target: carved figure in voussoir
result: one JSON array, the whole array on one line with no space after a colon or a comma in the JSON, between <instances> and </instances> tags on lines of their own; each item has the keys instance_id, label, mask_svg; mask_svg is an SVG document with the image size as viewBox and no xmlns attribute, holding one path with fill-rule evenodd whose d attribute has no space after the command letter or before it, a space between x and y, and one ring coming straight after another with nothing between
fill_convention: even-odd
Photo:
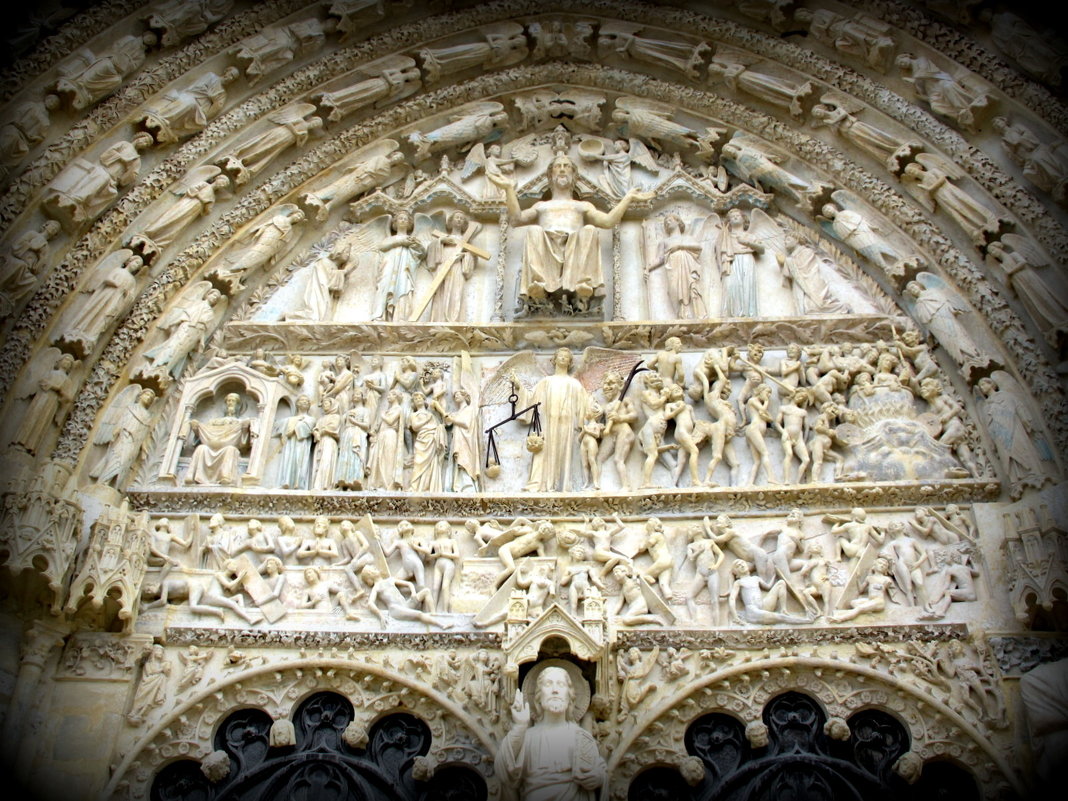
<instances>
[{"instance_id":1,"label":"carved figure in voussoir","mask_svg":"<svg viewBox=\"0 0 1068 801\"><path fill-rule=\"evenodd\" d=\"M17 426L12 444L32 454L37 454L46 437L59 424L66 405L73 400L77 383L70 373L81 363L69 354L61 354L54 362L50 370L39 372L32 384L33 392L23 397L30 397L29 404Z\"/></svg>"},{"instance_id":2,"label":"carved figure in voussoir","mask_svg":"<svg viewBox=\"0 0 1068 801\"><path fill-rule=\"evenodd\" d=\"M455 147L470 146L476 142L484 139L494 131L506 126L510 120L501 103L490 101L472 104L462 113L452 115L450 122L427 133L415 132L408 135L408 140L416 149L413 159L417 163L429 157L432 153Z\"/></svg>"},{"instance_id":3,"label":"carved figure in voussoir","mask_svg":"<svg viewBox=\"0 0 1068 801\"><path fill-rule=\"evenodd\" d=\"M736 51L720 44L708 67L710 80L719 79L732 91L749 94L772 105L787 109L792 117L799 118L805 113L805 103L814 91L810 81L797 83L761 70L753 70L748 63L749 59L744 56L739 57Z\"/></svg>"},{"instance_id":4,"label":"carved figure in voussoir","mask_svg":"<svg viewBox=\"0 0 1068 801\"><path fill-rule=\"evenodd\" d=\"M384 140L380 149L363 160L348 166L342 175L323 188L301 195L298 202L308 215L318 222L324 222L336 207L374 189L382 188L391 182L396 167L403 163L406 157L393 140Z\"/></svg>"},{"instance_id":5,"label":"carved figure in voussoir","mask_svg":"<svg viewBox=\"0 0 1068 801\"><path fill-rule=\"evenodd\" d=\"M264 130L255 129L226 150L214 161L238 187L245 185L288 149L305 145L311 137L323 130L323 120L316 116L309 116L316 108L308 103L294 103L268 115L265 119L272 125Z\"/></svg>"},{"instance_id":6,"label":"carved figure in voussoir","mask_svg":"<svg viewBox=\"0 0 1068 801\"><path fill-rule=\"evenodd\" d=\"M42 200L42 212L60 222L68 232L75 232L101 215L119 197L119 191L135 182L141 167L140 153L152 144L151 136L145 133L138 133L129 141L122 141L104 151L95 162L82 158L77 158L49 183Z\"/></svg>"},{"instance_id":7,"label":"carved figure in voussoir","mask_svg":"<svg viewBox=\"0 0 1068 801\"><path fill-rule=\"evenodd\" d=\"M728 605L732 621L740 625L806 624L812 621L808 618L785 612L788 590L786 580L765 581L757 575L751 575L748 561L737 559L732 563L731 572L733 580L728 600Z\"/></svg>"},{"instance_id":8,"label":"carved figure in voussoir","mask_svg":"<svg viewBox=\"0 0 1068 801\"><path fill-rule=\"evenodd\" d=\"M47 94L39 101L32 101L19 104L12 109L7 122L0 126L0 165L14 166L27 156L34 147L43 142L51 129L51 112L57 110L62 102L57 94Z\"/></svg>"},{"instance_id":9,"label":"carved figure in voussoir","mask_svg":"<svg viewBox=\"0 0 1068 801\"><path fill-rule=\"evenodd\" d=\"M140 726L154 708L163 704L167 697L166 688L173 666L166 660L166 652L162 645L154 644L149 649L142 664L140 680L129 711L126 717L128 722L134 726Z\"/></svg>"},{"instance_id":10,"label":"carved figure in voussoir","mask_svg":"<svg viewBox=\"0 0 1068 801\"><path fill-rule=\"evenodd\" d=\"M243 279L247 276L254 275L276 262L296 235L294 229L306 220L305 213L292 204L284 204L274 216L237 238L231 250L222 257L221 263L210 272L208 277L226 289L231 296L244 288Z\"/></svg>"},{"instance_id":11,"label":"carved figure in voussoir","mask_svg":"<svg viewBox=\"0 0 1068 801\"><path fill-rule=\"evenodd\" d=\"M186 0L160 0L149 7L150 14L143 17L149 29L159 37L161 47L166 48L175 46L187 39L198 35L227 16L233 8L233 0L202 0L198 2L190 2Z\"/></svg>"},{"instance_id":12,"label":"carved figure in voussoir","mask_svg":"<svg viewBox=\"0 0 1068 801\"><path fill-rule=\"evenodd\" d=\"M973 197L972 193L956 185L951 181L963 179L966 175L957 165L941 157L930 154L918 154L915 161L906 165L902 177L902 182L918 191L912 192L929 211L943 210L955 221L977 246L982 247L997 239L1012 225L1012 220Z\"/></svg>"},{"instance_id":13,"label":"carved figure in voussoir","mask_svg":"<svg viewBox=\"0 0 1068 801\"><path fill-rule=\"evenodd\" d=\"M1036 131L1019 120L1011 122L1005 117L995 117L992 122L993 128L1000 134L1003 147L1014 162L1022 168L1024 176L1040 189L1048 193L1058 202L1063 204L1068 198L1068 145L1063 138L1056 138L1049 142L1044 142Z\"/></svg>"},{"instance_id":14,"label":"carved figure in voussoir","mask_svg":"<svg viewBox=\"0 0 1068 801\"><path fill-rule=\"evenodd\" d=\"M6 248L0 260L0 316L8 317L13 314L20 304L29 297L36 287L39 276L46 264L46 258L49 242L61 232L61 225L56 220L48 220L39 229L27 231L16 238L10 248Z\"/></svg>"},{"instance_id":15,"label":"carved figure in voussoir","mask_svg":"<svg viewBox=\"0 0 1068 801\"><path fill-rule=\"evenodd\" d=\"M726 132L726 128L708 127L698 130L673 120L676 109L668 104L643 98L621 97L616 100L616 107L612 114L612 121L623 130L628 137L643 140L659 151L675 149L683 151L693 151L706 158L714 157L717 146Z\"/></svg>"},{"instance_id":16,"label":"carved figure in voussoir","mask_svg":"<svg viewBox=\"0 0 1068 801\"><path fill-rule=\"evenodd\" d=\"M386 66L376 75L348 85L334 91L324 93L317 98L318 105L327 112L327 119L332 122L336 122L351 113L366 106L405 96L418 88L421 82L421 74L413 59L401 56L390 66Z\"/></svg>"},{"instance_id":17,"label":"carved figure in voussoir","mask_svg":"<svg viewBox=\"0 0 1068 801\"><path fill-rule=\"evenodd\" d=\"M237 67L228 67L220 74L207 72L186 87L168 89L158 98L148 104L137 123L138 129L149 133L158 145L174 144L203 130L209 122L221 113L227 102L227 87L241 75Z\"/></svg>"},{"instance_id":18,"label":"carved figure in voussoir","mask_svg":"<svg viewBox=\"0 0 1068 801\"><path fill-rule=\"evenodd\" d=\"M157 38L152 32L146 32L140 35L127 35L116 40L107 51L98 53L88 48L81 48L58 66L59 77L54 86L54 92L76 111L83 111L114 92L121 87L124 81L144 64L147 50L156 44Z\"/></svg>"},{"instance_id":19,"label":"carved figure in voussoir","mask_svg":"<svg viewBox=\"0 0 1068 801\"><path fill-rule=\"evenodd\" d=\"M863 13L858 13L848 17L830 10L801 8L794 11L794 20L806 26L814 37L841 52L861 59L869 66L881 72L888 71L893 59L896 43L890 35L894 27L884 21Z\"/></svg>"},{"instance_id":20,"label":"carved figure in voussoir","mask_svg":"<svg viewBox=\"0 0 1068 801\"><path fill-rule=\"evenodd\" d=\"M218 167L204 166L192 169L167 191L177 199L171 199L165 208L151 217L151 221L140 231L131 236L127 246L136 253L142 256L147 263L152 263L191 225L200 217L211 213L219 196L231 188L230 178L222 174Z\"/></svg>"},{"instance_id":21,"label":"carved figure in voussoir","mask_svg":"<svg viewBox=\"0 0 1068 801\"><path fill-rule=\"evenodd\" d=\"M299 56L313 52L323 46L326 35L335 31L338 22L334 19L321 20L311 17L285 25L267 27L241 41L230 50L244 69L249 85L253 85L263 76L291 62Z\"/></svg>"},{"instance_id":22,"label":"carved figure in voussoir","mask_svg":"<svg viewBox=\"0 0 1068 801\"><path fill-rule=\"evenodd\" d=\"M895 248L882 231L862 214L854 210L841 208L831 203L822 205L821 215L829 221L834 236L870 261L891 276L897 274L899 267L906 259L906 255Z\"/></svg>"},{"instance_id":23,"label":"carved figure in voussoir","mask_svg":"<svg viewBox=\"0 0 1068 801\"><path fill-rule=\"evenodd\" d=\"M767 149L757 140L746 135L736 135L722 148L721 156L727 169L741 179L764 190L783 195L796 204L808 209L820 208L822 202L828 200L833 189L830 185L820 181L810 181L780 165L787 159L784 155Z\"/></svg>"},{"instance_id":24,"label":"carved figure in voussoir","mask_svg":"<svg viewBox=\"0 0 1068 801\"><path fill-rule=\"evenodd\" d=\"M955 122L963 130L970 133L977 132L982 116L992 104L992 99L985 88L969 76L955 77L937 66L928 58L908 53L897 55L894 63L902 72L902 78L914 88L918 97L928 103L932 111Z\"/></svg>"},{"instance_id":25,"label":"carved figure in voussoir","mask_svg":"<svg viewBox=\"0 0 1068 801\"><path fill-rule=\"evenodd\" d=\"M1026 397L1014 378L1004 371L996 371L994 375L981 377L977 386L983 399L982 410L997 453L1009 479L1011 497L1018 498L1026 487L1042 487L1057 475L1054 454L1041 432L1039 424L1028 409Z\"/></svg>"},{"instance_id":26,"label":"carved figure in voussoir","mask_svg":"<svg viewBox=\"0 0 1068 801\"><path fill-rule=\"evenodd\" d=\"M619 721L623 722L645 699L656 691L658 685L649 679L650 674L656 665L660 647L655 646L644 657L639 648L633 647L617 654L617 678L620 683L620 700Z\"/></svg>"},{"instance_id":27,"label":"carved figure in voussoir","mask_svg":"<svg viewBox=\"0 0 1068 801\"><path fill-rule=\"evenodd\" d=\"M873 563L870 571L861 582L859 589L862 594L851 601L849 609L838 611L827 618L830 622L839 623L854 619L863 614L875 614L883 612L887 607L889 590L894 581L890 574L892 569L888 559L878 556Z\"/></svg>"},{"instance_id":28,"label":"carved figure in voussoir","mask_svg":"<svg viewBox=\"0 0 1068 801\"><path fill-rule=\"evenodd\" d=\"M89 475L101 483L122 486L135 462L146 448L145 437L151 427L152 417L152 408L157 396L151 388L142 388L138 385L130 385L109 407L92 443L107 448L96 463L90 467Z\"/></svg>"}]
</instances>

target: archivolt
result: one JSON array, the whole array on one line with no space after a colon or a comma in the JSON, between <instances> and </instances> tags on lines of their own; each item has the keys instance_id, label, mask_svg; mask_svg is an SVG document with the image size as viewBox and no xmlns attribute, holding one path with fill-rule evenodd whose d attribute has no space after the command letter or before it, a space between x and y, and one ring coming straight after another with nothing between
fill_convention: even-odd
<instances>
[{"instance_id":1,"label":"archivolt","mask_svg":"<svg viewBox=\"0 0 1068 801\"><path fill-rule=\"evenodd\" d=\"M905 724L912 740L911 751L924 761L949 758L969 767L981 786L1009 785L1017 795L1024 790L1018 775L993 741L1007 735L980 730L956 711L920 687L868 667L813 657L778 657L725 668L685 684L666 697L654 696L642 715L630 728L622 731L619 743L609 758L609 772L615 785L624 789L639 772L655 764L677 764L686 754L684 738L688 724L710 711L729 714L743 722L760 720L763 708L775 696L793 690L809 695L822 705L828 717L847 719L860 709L881 708Z\"/></svg>"}]
</instances>

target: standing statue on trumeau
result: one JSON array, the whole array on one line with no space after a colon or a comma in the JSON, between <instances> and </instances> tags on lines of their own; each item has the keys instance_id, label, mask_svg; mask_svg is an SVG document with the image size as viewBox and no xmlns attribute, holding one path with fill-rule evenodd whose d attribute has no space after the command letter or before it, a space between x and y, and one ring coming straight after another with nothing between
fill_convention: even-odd
<instances>
[{"instance_id":1,"label":"standing statue on trumeau","mask_svg":"<svg viewBox=\"0 0 1068 801\"><path fill-rule=\"evenodd\" d=\"M575 165L565 153L558 150L549 167L548 174L551 199L537 201L528 209L521 209L514 180L501 174L487 173L487 178L504 191L512 225L528 226L523 257L519 292L521 301L529 308L551 307L558 310L582 312L589 311L594 300L605 295L599 229L609 229L617 225L632 201L651 198L651 194L630 189L610 212L602 212L589 202L574 199L574 190L577 174Z\"/></svg>"},{"instance_id":2,"label":"standing statue on trumeau","mask_svg":"<svg viewBox=\"0 0 1068 801\"><path fill-rule=\"evenodd\" d=\"M550 666L544 668L536 677L532 703L525 700L523 691L517 690L511 710L513 725L498 751L494 768L503 785L518 791L520 801L592 801L607 778L607 769L592 735L575 722L576 690L571 676L564 667ZM532 671L526 683L529 689L530 678L535 678Z\"/></svg>"}]
</instances>

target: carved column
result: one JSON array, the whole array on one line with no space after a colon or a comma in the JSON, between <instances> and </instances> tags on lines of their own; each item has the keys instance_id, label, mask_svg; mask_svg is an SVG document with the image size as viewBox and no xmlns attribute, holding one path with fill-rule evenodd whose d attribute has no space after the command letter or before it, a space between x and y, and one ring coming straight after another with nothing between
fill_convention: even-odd
<instances>
[{"instance_id":1,"label":"carved column","mask_svg":"<svg viewBox=\"0 0 1068 801\"><path fill-rule=\"evenodd\" d=\"M29 773L30 763L36 743L35 739L25 736L25 727L36 697L44 667L54 650L61 646L68 631L65 624L51 621L37 621L24 633L21 648L19 669L0 739L0 751L15 763L15 770L22 779Z\"/></svg>"}]
</instances>

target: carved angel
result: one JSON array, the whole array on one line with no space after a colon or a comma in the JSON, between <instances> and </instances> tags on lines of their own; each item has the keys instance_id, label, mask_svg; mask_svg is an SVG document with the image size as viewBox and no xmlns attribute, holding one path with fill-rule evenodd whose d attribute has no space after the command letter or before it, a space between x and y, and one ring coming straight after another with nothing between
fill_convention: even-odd
<instances>
[{"instance_id":1,"label":"carved angel","mask_svg":"<svg viewBox=\"0 0 1068 801\"><path fill-rule=\"evenodd\" d=\"M154 390L135 384L125 387L108 407L93 440L93 445L104 446L108 449L89 470L89 475L103 484L122 485L134 463L147 447L145 436L150 428L152 417L151 409L157 397Z\"/></svg>"},{"instance_id":2,"label":"carved angel","mask_svg":"<svg viewBox=\"0 0 1068 801\"><path fill-rule=\"evenodd\" d=\"M425 134L418 131L408 135L408 140L416 149L413 161L418 162L427 158L431 153L457 146L468 147L506 125L508 121L508 115L500 103L489 101L465 106L463 113L454 114L451 118L452 122Z\"/></svg>"},{"instance_id":3,"label":"carved angel","mask_svg":"<svg viewBox=\"0 0 1068 801\"><path fill-rule=\"evenodd\" d=\"M929 272L921 272L914 281L910 281L905 288L905 296L911 300L915 318L928 329L938 342L962 368L968 371L977 368L986 368L991 360L969 332L974 325L969 326L961 319L971 315L971 311L959 296L948 289L942 279Z\"/></svg>"},{"instance_id":4,"label":"carved angel","mask_svg":"<svg viewBox=\"0 0 1068 801\"><path fill-rule=\"evenodd\" d=\"M807 204L818 208L818 202L830 193L832 187L821 182L810 182L779 165L786 157L766 148L760 140L737 132L722 149L721 157L727 170L744 181L765 190L780 193L799 205Z\"/></svg>"},{"instance_id":5,"label":"carved angel","mask_svg":"<svg viewBox=\"0 0 1068 801\"><path fill-rule=\"evenodd\" d=\"M699 216L685 222L677 212L666 214L661 220L645 220L642 225L644 246L646 278L654 270L664 267L667 293L672 310L678 319L700 319L708 316L705 295L709 274L708 263L715 249L715 236L719 221L716 215Z\"/></svg>"},{"instance_id":6,"label":"carved angel","mask_svg":"<svg viewBox=\"0 0 1068 801\"><path fill-rule=\"evenodd\" d=\"M722 314L728 317L756 317L758 310L756 291L756 257L769 248L778 256L785 250L784 235L780 227L763 210L755 209L749 215L748 226L745 214L740 209L734 208L727 212L725 223L721 226L716 251L723 287Z\"/></svg>"},{"instance_id":7,"label":"carved angel","mask_svg":"<svg viewBox=\"0 0 1068 801\"><path fill-rule=\"evenodd\" d=\"M410 319L415 285L415 270L425 257L429 232L436 225L429 215L415 214L401 208L392 216L384 215L373 219L342 237L346 265L363 261L365 253L377 251L377 269L371 315L372 320L401 321Z\"/></svg>"},{"instance_id":8,"label":"carved angel","mask_svg":"<svg viewBox=\"0 0 1068 801\"><path fill-rule=\"evenodd\" d=\"M205 280L194 285L191 291L183 295L163 316L156 327L164 336L163 342L143 353L143 359L148 366L142 369L178 376L190 352L204 346L220 311L225 305L221 293Z\"/></svg>"},{"instance_id":9,"label":"carved angel","mask_svg":"<svg viewBox=\"0 0 1068 801\"><path fill-rule=\"evenodd\" d=\"M321 189L303 194L298 201L301 207L317 221L324 222L335 207L373 189L384 187L399 177L394 175L394 167L405 161L405 155L397 149L398 142L386 138L361 153L361 159L343 167L347 172Z\"/></svg>"},{"instance_id":10,"label":"carved angel","mask_svg":"<svg viewBox=\"0 0 1068 801\"><path fill-rule=\"evenodd\" d=\"M500 178L513 176L516 166L528 167L535 163L538 153L529 143L529 136L503 147L496 143L488 145L477 143L470 149L461 169L461 181L466 181L479 172L483 172L487 177L482 197L487 200L503 199L504 193L498 186L488 179L490 175Z\"/></svg>"},{"instance_id":11,"label":"carved angel","mask_svg":"<svg viewBox=\"0 0 1068 801\"><path fill-rule=\"evenodd\" d=\"M144 257L147 262L151 262L166 248L196 219L211 212L218 194L230 189L230 182L218 166L205 166L193 168L168 190L177 199L160 208L158 215L153 215L145 228L139 233L133 235L127 244L131 249Z\"/></svg>"},{"instance_id":12,"label":"carved angel","mask_svg":"<svg viewBox=\"0 0 1068 801\"><path fill-rule=\"evenodd\" d=\"M306 219L303 211L293 204L282 204L268 220L237 237L222 260L222 264L211 272L209 276L229 290L229 295L244 288L242 280L246 274L258 271L277 260L294 238L293 227Z\"/></svg>"},{"instance_id":13,"label":"carved angel","mask_svg":"<svg viewBox=\"0 0 1068 801\"><path fill-rule=\"evenodd\" d=\"M607 147L607 152L584 147L586 143L601 143L596 139L587 139L580 147L580 156L585 160L603 162L604 172L599 180L599 184L609 195L618 198L634 187L649 188L642 182L634 182L632 175L632 166L637 165L655 176L659 174L659 167L653 155L641 140L633 137L627 139L617 139Z\"/></svg>"},{"instance_id":14,"label":"carved angel","mask_svg":"<svg viewBox=\"0 0 1068 801\"><path fill-rule=\"evenodd\" d=\"M711 154L715 144L726 130L709 126L700 132L671 120L671 116L675 113L674 107L657 101L627 97L616 99L616 109L612 115L613 121L625 128L630 137L640 137L662 151L666 142L680 149L695 149L702 154Z\"/></svg>"},{"instance_id":15,"label":"carved angel","mask_svg":"<svg viewBox=\"0 0 1068 801\"><path fill-rule=\"evenodd\" d=\"M998 370L978 381L978 389L984 400L982 408L989 432L994 441L996 450L1010 481L1012 498L1019 498L1026 487L1040 487L1054 479L1057 473L1054 455L1032 415L1026 402L1027 394L1015 379L1005 371Z\"/></svg>"}]
</instances>

